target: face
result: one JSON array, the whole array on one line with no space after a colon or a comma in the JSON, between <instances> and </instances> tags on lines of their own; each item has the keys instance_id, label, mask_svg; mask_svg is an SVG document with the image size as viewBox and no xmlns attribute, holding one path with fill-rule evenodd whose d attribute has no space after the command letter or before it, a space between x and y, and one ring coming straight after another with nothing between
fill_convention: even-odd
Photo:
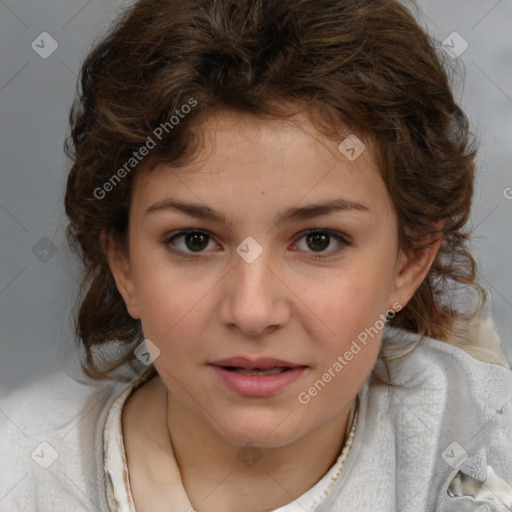
<instances>
[{"instance_id":1,"label":"face","mask_svg":"<svg viewBox=\"0 0 512 512\"><path fill-rule=\"evenodd\" d=\"M154 363L171 396L194 420L232 444L252 443L268 447L285 445L340 419L367 378L378 356L386 311L403 308L427 272L433 256L407 257L398 251L397 218L369 147L355 160L349 160L337 147L349 133L342 134L338 142L323 138L305 117L297 117L291 122L224 113L204 123L205 143L198 158L179 171L163 164L136 177L130 210L128 259L108 245L107 252L114 277L131 316L140 319L145 337L161 350ZM250 368L268 369L258 376Z\"/></svg>"}]
</instances>

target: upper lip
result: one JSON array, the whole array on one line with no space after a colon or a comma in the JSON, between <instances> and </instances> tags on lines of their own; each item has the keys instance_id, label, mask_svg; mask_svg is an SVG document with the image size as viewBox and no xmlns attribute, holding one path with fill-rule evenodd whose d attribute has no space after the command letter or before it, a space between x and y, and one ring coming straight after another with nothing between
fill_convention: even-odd
<instances>
[{"instance_id":1,"label":"upper lip","mask_svg":"<svg viewBox=\"0 0 512 512\"><path fill-rule=\"evenodd\" d=\"M231 358L225 359L215 361L209 364L222 367L231 367L247 369L260 369L264 370L276 367L281 367L292 368L305 366L278 359L265 357L265 358L250 359L245 357L235 357Z\"/></svg>"}]
</instances>

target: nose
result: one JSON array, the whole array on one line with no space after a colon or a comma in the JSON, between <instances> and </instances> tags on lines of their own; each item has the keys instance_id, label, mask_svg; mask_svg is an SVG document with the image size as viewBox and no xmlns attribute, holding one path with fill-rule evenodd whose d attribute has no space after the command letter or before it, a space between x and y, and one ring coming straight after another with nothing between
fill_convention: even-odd
<instances>
[{"instance_id":1,"label":"nose","mask_svg":"<svg viewBox=\"0 0 512 512\"><path fill-rule=\"evenodd\" d=\"M227 326L235 326L247 336L255 337L269 334L280 326L284 325L289 319L289 308L287 304L286 294L288 290L284 284L276 264L272 257L270 249L264 248L262 252L254 261L250 262L237 254L234 266L225 278L220 319Z\"/></svg>"}]
</instances>

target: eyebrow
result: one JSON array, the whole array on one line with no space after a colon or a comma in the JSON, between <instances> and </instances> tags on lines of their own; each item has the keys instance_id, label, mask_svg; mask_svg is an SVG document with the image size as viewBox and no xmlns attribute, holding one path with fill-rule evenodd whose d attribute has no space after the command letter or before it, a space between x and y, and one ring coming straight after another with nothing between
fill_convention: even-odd
<instances>
[{"instance_id":1,"label":"eyebrow","mask_svg":"<svg viewBox=\"0 0 512 512\"><path fill-rule=\"evenodd\" d=\"M299 207L293 207L278 215L276 221L276 225L280 225L287 222L305 220L319 216L341 211L354 211L369 212L370 210L366 204L339 198L322 203L312 204ZM177 211L198 219L207 220L223 224L227 226L229 225L224 215L216 211L205 205L185 202L175 199L167 199L156 203L148 207L144 215L162 211Z\"/></svg>"}]
</instances>

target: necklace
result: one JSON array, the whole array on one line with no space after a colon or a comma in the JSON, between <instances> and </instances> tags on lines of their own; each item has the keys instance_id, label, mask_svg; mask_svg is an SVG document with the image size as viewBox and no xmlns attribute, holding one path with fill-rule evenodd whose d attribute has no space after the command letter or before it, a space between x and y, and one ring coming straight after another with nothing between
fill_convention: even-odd
<instances>
[{"instance_id":1,"label":"necklace","mask_svg":"<svg viewBox=\"0 0 512 512\"><path fill-rule=\"evenodd\" d=\"M354 438L359 416L359 397L357 397L353 405L349 414L349 420L347 423L347 425L351 424L350 432L346 440L340 456L337 461L340 465L338 469L336 477L341 473L345 462L351 450Z\"/></svg>"}]
</instances>

